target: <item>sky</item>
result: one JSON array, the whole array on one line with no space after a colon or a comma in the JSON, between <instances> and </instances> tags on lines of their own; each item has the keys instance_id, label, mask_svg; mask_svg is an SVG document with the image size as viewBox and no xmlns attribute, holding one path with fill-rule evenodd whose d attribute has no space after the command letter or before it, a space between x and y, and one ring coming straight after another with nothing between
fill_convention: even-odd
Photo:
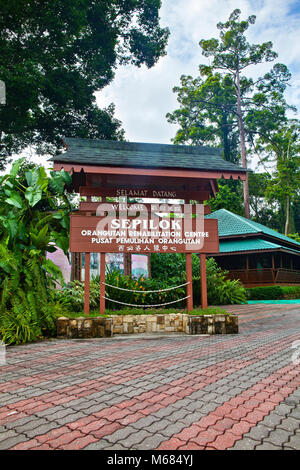
<instances>
[{"instance_id":1,"label":"sky","mask_svg":"<svg viewBox=\"0 0 300 470\"><path fill-rule=\"evenodd\" d=\"M274 50L278 53L278 57L274 63L278 62L286 64L292 73L291 85L286 93L286 100L300 109L300 0L162 0L162 7L160 11L161 25L170 27L170 34L166 56L161 58L155 66L150 69L145 67L123 66L117 69L112 83L97 94L97 103L101 108L113 102L116 107L115 116L121 120L125 133L125 139L134 142L170 143L176 132L176 125L167 122L166 114L175 110L178 106L176 94L172 92L173 87L180 85L180 75L198 76L198 67L200 63L208 63L206 58L201 55L200 40L219 36L219 32L216 25L219 21L225 22L234 9L238 8L242 11L241 18L245 19L250 15L256 15L256 24L250 26L246 34L250 43L260 43L272 40ZM261 76L272 67L272 63L255 65L249 72L253 77ZM300 113L295 117L300 117Z\"/></svg>"}]
</instances>

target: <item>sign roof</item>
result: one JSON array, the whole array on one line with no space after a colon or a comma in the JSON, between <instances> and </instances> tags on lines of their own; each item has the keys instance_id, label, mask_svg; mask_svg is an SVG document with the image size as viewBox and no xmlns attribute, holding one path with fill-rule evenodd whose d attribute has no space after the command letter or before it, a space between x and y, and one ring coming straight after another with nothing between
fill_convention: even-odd
<instances>
[{"instance_id":1,"label":"sign roof","mask_svg":"<svg viewBox=\"0 0 300 470\"><path fill-rule=\"evenodd\" d=\"M95 140L76 138L65 138L64 140L68 147L66 152L52 158L51 161L73 164L124 167L157 169L160 168L191 170L215 171L220 171L245 174L247 170L223 159L221 155L222 149L197 146L142 143L137 143L118 141Z\"/></svg>"}]
</instances>

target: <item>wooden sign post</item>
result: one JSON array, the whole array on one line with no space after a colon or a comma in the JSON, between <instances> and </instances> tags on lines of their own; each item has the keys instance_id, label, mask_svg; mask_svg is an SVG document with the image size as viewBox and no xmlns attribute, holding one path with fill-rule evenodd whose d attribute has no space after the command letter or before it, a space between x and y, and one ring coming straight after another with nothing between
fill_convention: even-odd
<instances>
[{"instance_id":1,"label":"wooden sign post","mask_svg":"<svg viewBox=\"0 0 300 470\"><path fill-rule=\"evenodd\" d=\"M106 253L102 252L100 254L100 313L101 315L105 313L105 271L106 267L105 262L105 254Z\"/></svg>"},{"instance_id":2,"label":"wooden sign post","mask_svg":"<svg viewBox=\"0 0 300 470\"><path fill-rule=\"evenodd\" d=\"M88 201L81 204L81 209L86 213L72 214L70 224L70 252L85 252L85 294L84 313L89 315L90 275L90 253L100 253L100 315L105 313L105 253L137 253L141 254L158 253L186 253L187 308L190 312L193 308L192 263L192 253L200 253L201 263L201 301L203 309L207 307L206 277L206 253L214 253L219 251L218 230L218 222L214 219L203 219L204 209L202 205L201 211L202 217L200 225L197 216L197 206L188 205L170 206L175 213L165 213L169 205L147 204L134 204L128 207L118 203L97 203L91 202L91 196L88 196ZM100 212L99 216L91 214L96 212Z\"/></svg>"}]
</instances>

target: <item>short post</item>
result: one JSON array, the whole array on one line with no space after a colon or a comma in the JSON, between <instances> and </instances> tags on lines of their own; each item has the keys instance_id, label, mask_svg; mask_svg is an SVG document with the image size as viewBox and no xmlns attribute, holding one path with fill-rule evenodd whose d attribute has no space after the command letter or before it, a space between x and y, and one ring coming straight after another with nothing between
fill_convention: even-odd
<instances>
[{"instance_id":1,"label":"short post","mask_svg":"<svg viewBox=\"0 0 300 470\"><path fill-rule=\"evenodd\" d=\"M192 276L192 254L187 252L186 257L186 276L187 286L186 290L188 298L187 299L187 311L192 311L193 309L193 295Z\"/></svg>"},{"instance_id":2,"label":"short post","mask_svg":"<svg viewBox=\"0 0 300 470\"><path fill-rule=\"evenodd\" d=\"M90 253L85 253L85 279L84 298L84 313L89 316L89 310L90 290Z\"/></svg>"},{"instance_id":3,"label":"short post","mask_svg":"<svg viewBox=\"0 0 300 470\"><path fill-rule=\"evenodd\" d=\"M100 253L100 313L101 315L105 313L105 267L105 253Z\"/></svg>"},{"instance_id":4,"label":"short post","mask_svg":"<svg viewBox=\"0 0 300 470\"><path fill-rule=\"evenodd\" d=\"M201 307L204 309L208 307L207 300L207 285L206 266L206 254L201 252L200 257L201 277Z\"/></svg>"}]
</instances>

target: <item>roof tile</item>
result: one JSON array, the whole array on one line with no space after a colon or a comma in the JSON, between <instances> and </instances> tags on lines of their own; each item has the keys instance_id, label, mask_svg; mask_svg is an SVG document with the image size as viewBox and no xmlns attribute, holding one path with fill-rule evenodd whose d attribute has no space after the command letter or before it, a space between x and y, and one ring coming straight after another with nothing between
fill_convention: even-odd
<instances>
[{"instance_id":1,"label":"roof tile","mask_svg":"<svg viewBox=\"0 0 300 470\"><path fill-rule=\"evenodd\" d=\"M261 234L275 238L279 240L294 244L296 249L300 249L300 244L294 240L278 232L263 225L233 213L225 209L220 209L206 216L208 218L218 219L219 237L223 237L233 235Z\"/></svg>"},{"instance_id":2,"label":"roof tile","mask_svg":"<svg viewBox=\"0 0 300 470\"><path fill-rule=\"evenodd\" d=\"M222 149L198 146L160 144L144 143L136 143L120 141L93 140L89 139L71 138L64 138L65 141L69 148L66 152L52 158L51 161L58 162L92 165L128 167L163 168L179 168L201 170L213 170L233 172L245 172L246 170L222 158Z\"/></svg>"}]
</instances>

